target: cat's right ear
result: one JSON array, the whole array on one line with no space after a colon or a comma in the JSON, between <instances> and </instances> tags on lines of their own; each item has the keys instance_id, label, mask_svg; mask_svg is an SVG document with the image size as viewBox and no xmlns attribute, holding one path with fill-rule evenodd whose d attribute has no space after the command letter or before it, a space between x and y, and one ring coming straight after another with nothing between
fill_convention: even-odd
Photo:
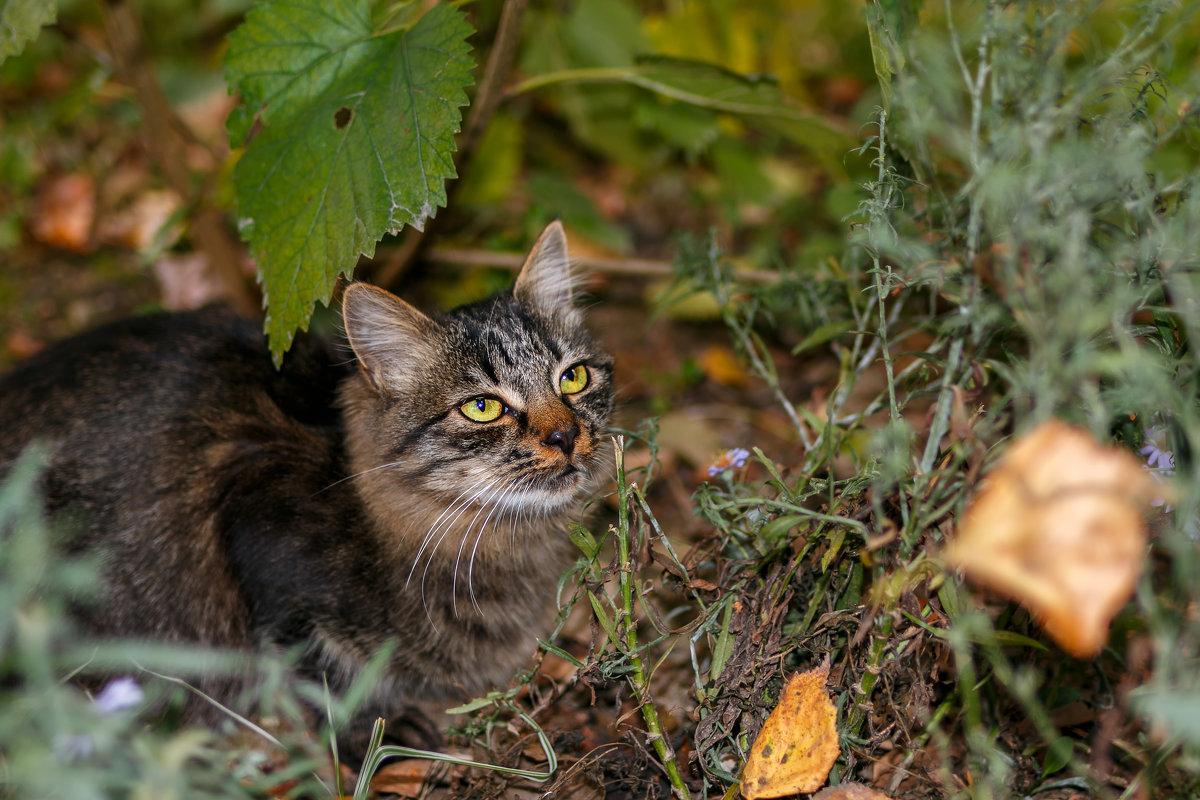
<instances>
[{"instance_id":1,"label":"cat's right ear","mask_svg":"<svg viewBox=\"0 0 1200 800\"><path fill-rule=\"evenodd\" d=\"M575 319L579 315L575 307L575 283L568 257L566 236L561 222L555 221L548 225L535 243L516 279L514 286L514 295L520 300L549 314Z\"/></svg>"},{"instance_id":2,"label":"cat's right ear","mask_svg":"<svg viewBox=\"0 0 1200 800\"><path fill-rule=\"evenodd\" d=\"M343 322L349 343L365 376L377 392L383 393L403 389L407 381L419 372L418 367L427 356L429 339L437 324L414 307L383 289L364 283L351 283L345 289L342 302Z\"/></svg>"}]
</instances>

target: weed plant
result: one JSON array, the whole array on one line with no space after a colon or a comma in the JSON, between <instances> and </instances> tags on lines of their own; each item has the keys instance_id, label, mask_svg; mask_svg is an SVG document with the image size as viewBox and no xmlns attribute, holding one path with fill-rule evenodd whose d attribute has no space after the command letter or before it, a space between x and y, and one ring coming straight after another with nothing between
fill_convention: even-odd
<instances>
[{"instance_id":1,"label":"weed plant","mask_svg":"<svg viewBox=\"0 0 1200 800\"><path fill-rule=\"evenodd\" d=\"M635 636L624 585L598 602L599 573L586 591L607 636L600 662L629 681L644 709L653 694L639 666L678 646L691 648L700 718L691 743L706 795L729 787L778 691L782 673L830 658L844 754L837 773L851 779L886 757L897 796L1010 797L1059 787L1096 797L1193 796L1200 791L1200 654L1197 449L1200 439L1196 357L1190 345L1200 323L1200 211L1194 195L1200 174L1200 98L1188 42L1195 32L1195 10L1172 3L1107 4L1030 2L947 4L910 14L907 5L879 2L867 10L883 97L861 152L874 166L841 260L798 265L773 286L738 285L715 242L684 242L677 262L682 280L713 293L736 345L794 425L801 452L793 463L776 463L757 450L744 453L753 469L718 469L694 496L695 511L715 528L717 545L682 563L636 488L624 495L618 535L661 547L678 590L665 602L689 606L692 621L680 633L661 624L663 598L641 597L643 640ZM1153 516L1150 560L1134 599L1117 618L1108 647L1091 662L1063 657L1021 608L963 584L938 558L980 478L1011 437L1053 417L1070 421L1148 458L1173 483L1174 501ZM789 391L789 356L773 357L783 343L798 357L828 347L841 368L823 408ZM1066 721L1072 704L1088 709L1087 723ZM649 566L617 560L609 575ZM697 570L720 590L698 591ZM647 715L650 742L664 739ZM880 386L870 400L855 388Z\"/></svg>"},{"instance_id":2,"label":"weed plant","mask_svg":"<svg viewBox=\"0 0 1200 800\"><path fill-rule=\"evenodd\" d=\"M231 798L293 795L334 796L327 751L311 734L299 701L324 702L320 687L302 686L289 677L283 661L266 659L253 666L260 679L254 690L275 734L231 713L227 724L211 731L181 727L170 722L186 691L183 684L203 674L230 674L246 664L228 655L180 647L111 641L89 641L74 631L67 608L86 603L96 590L96 564L64 557L55 547L61 535L43 522L36 487L40 459L31 451L0 487L0 798ZM166 719L161 725L146 725L146 712Z\"/></svg>"}]
</instances>

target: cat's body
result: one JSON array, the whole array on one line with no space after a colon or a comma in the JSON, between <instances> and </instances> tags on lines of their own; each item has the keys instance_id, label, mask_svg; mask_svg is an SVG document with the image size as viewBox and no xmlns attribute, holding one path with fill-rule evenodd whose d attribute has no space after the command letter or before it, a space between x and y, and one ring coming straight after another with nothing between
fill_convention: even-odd
<instances>
[{"instance_id":1,"label":"cat's body","mask_svg":"<svg viewBox=\"0 0 1200 800\"><path fill-rule=\"evenodd\" d=\"M0 477L33 440L45 442L50 454L42 485L47 510L74 529L73 548L99 554L106 591L102 602L84 611L84 623L96 634L307 652L300 669L342 688L388 640L396 645L372 710L387 713L411 698L475 693L507 680L529 656L552 608L554 586L570 557L564 523L580 509L601 460L600 440L611 410L611 361L590 341L572 304L562 231L556 224L542 236L512 291L433 320L375 287L353 283L344 294L345 326L356 360L314 337L302 337L276 371L256 326L220 309L129 319L53 346L0 379Z\"/></svg>"}]
</instances>

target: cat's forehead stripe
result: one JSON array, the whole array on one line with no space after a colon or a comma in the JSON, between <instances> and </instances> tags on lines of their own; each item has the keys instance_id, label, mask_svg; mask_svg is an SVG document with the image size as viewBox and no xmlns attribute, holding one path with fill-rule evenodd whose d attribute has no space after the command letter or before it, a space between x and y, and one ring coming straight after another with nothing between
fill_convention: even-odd
<instances>
[{"instance_id":1,"label":"cat's forehead stripe","mask_svg":"<svg viewBox=\"0 0 1200 800\"><path fill-rule=\"evenodd\" d=\"M530 368L540 362L550 370L557 368L564 358L565 351L559 338L543 318L533 314L510 298L502 303L499 298L482 320L464 317L457 320L464 338L473 344L479 367L489 380L497 382L530 377Z\"/></svg>"}]
</instances>

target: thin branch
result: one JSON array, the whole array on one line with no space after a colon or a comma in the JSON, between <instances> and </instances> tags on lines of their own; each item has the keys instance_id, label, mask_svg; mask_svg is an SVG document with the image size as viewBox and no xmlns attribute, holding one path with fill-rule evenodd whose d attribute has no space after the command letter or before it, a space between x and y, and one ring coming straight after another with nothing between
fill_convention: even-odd
<instances>
[{"instance_id":1,"label":"thin branch","mask_svg":"<svg viewBox=\"0 0 1200 800\"><path fill-rule=\"evenodd\" d=\"M586 271L601 274L651 279L674 277L671 262L665 260L628 258L585 257L572 259ZM524 264L526 254L506 253L462 248L434 247L426 251L425 258L432 262L468 267L492 267L516 271ZM771 284L781 280L778 271L735 269L732 276L740 283L753 284Z\"/></svg>"},{"instance_id":2,"label":"thin branch","mask_svg":"<svg viewBox=\"0 0 1200 800\"><path fill-rule=\"evenodd\" d=\"M206 257L209 267L220 279L229 303L240 313L247 316L259 316L261 306L241 267L245 259L245 251L229 232L223 211L209 204L209 191L194 189L185 154L190 141L183 133L186 127L170 106L145 57L144 42L138 18L127 0L106 0L100 4L103 15L105 30L118 76L135 91L143 116L146 132L144 138L145 146L158 165L172 190L192 208L190 231L198 250Z\"/></svg>"}]
</instances>

